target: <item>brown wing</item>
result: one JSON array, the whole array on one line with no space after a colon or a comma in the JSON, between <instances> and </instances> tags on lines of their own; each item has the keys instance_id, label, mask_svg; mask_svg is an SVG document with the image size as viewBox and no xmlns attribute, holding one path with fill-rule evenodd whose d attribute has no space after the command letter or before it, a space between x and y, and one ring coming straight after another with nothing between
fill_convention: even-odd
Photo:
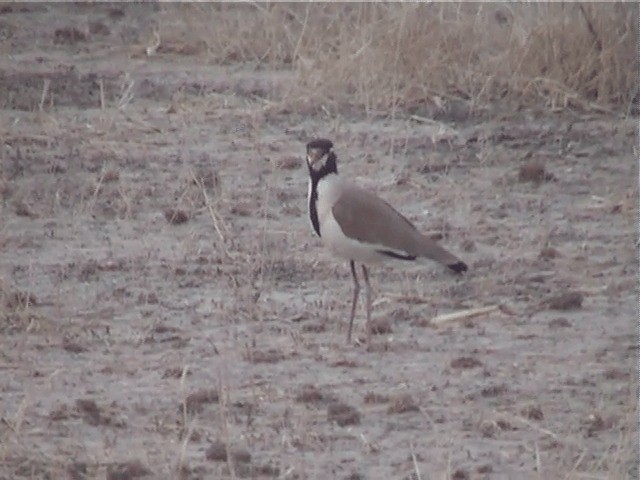
<instances>
[{"instance_id":1,"label":"brown wing","mask_svg":"<svg viewBox=\"0 0 640 480\"><path fill-rule=\"evenodd\" d=\"M334 217L345 234L360 241L385 247L392 250L406 253L407 255L425 257L450 266L460 261L457 258L434 241L421 234L410 221L382 199L371 193L353 185L344 189L332 210Z\"/></svg>"}]
</instances>

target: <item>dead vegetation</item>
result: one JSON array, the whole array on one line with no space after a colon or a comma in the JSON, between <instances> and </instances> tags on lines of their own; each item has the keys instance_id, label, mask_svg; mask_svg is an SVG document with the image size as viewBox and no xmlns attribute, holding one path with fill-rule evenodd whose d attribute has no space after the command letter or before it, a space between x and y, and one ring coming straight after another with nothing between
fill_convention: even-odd
<instances>
[{"instance_id":1,"label":"dead vegetation","mask_svg":"<svg viewBox=\"0 0 640 480\"><path fill-rule=\"evenodd\" d=\"M248 62L259 68L289 69L295 73L295 87L287 93L289 100L335 108L353 105L372 113L378 110L393 112L397 108L413 112L451 113L463 103L469 110L480 109L497 101L511 105L627 112L637 108L638 34L637 26L638 6L634 4L542 4L538 5L448 4L346 4L255 4L249 5L191 5L181 7L188 34L181 22L162 24L159 38L180 36L193 42L205 40L209 61L216 64L231 65Z\"/></svg>"}]
</instances>

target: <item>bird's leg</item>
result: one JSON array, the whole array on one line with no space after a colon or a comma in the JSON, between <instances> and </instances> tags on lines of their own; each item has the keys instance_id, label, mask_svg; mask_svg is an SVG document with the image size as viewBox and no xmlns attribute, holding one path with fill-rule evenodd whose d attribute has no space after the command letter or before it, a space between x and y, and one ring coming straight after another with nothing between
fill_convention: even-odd
<instances>
[{"instance_id":1,"label":"bird's leg","mask_svg":"<svg viewBox=\"0 0 640 480\"><path fill-rule=\"evenodd\" d=\"M367 346L370 350L371 346L372 326L371 321L372 299L372 291L366 266L363 263L362 267L363 275L365 280L366 288L366 328L367 342Z\"/></svg>"},{"instance_id":2,"label":"bird's leg","mask_svg":"<svg viewBox=\"0 0 640 480\"><path fill-rule=\"evenodd\" d=\"M354 283L354 289L352 303L350 318L347 337L347 341L348 345L351 341L351 338L353 325L357 303L360 287L357 276L354 262L353 259L350 263L350 267Z\"/></svg>"}]
</instances>

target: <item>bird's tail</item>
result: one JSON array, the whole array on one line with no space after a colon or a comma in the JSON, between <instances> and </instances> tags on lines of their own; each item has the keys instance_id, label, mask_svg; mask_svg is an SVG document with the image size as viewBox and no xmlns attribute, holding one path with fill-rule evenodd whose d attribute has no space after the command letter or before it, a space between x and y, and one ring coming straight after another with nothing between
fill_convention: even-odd
<instances>
[{"instance_id":1,"label":"bird's tail","mask_svg":"<svg viewBox=\"0 0 640 480\"><path fill-rule=\"evenodd\" d=\"M456 273L462 273L468 270L467 264L462 261L432 239L422 235L419 248L418 255L438 262L446 266Z\"/></svg>"}]
</instances>

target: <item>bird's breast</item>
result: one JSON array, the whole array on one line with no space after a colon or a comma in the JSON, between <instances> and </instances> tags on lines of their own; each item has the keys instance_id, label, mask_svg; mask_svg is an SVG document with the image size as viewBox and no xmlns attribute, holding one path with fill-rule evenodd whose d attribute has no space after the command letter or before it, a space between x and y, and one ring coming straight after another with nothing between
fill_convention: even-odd
<instances>
[{"instance_id":1,"label":"bird's breast","mask_svg":"<svg viewBox=\"0 0 640 480\"><path fill-rule=\"evenodd\" d=\"M308 187L308 206L310 221L313 229L318 236L323 237L323 229L322 225L331 214L331 209L339 197L341 184L340 180L336 174L331 174L319 179L310 179Z\"/></svg>"}]
</instances>

